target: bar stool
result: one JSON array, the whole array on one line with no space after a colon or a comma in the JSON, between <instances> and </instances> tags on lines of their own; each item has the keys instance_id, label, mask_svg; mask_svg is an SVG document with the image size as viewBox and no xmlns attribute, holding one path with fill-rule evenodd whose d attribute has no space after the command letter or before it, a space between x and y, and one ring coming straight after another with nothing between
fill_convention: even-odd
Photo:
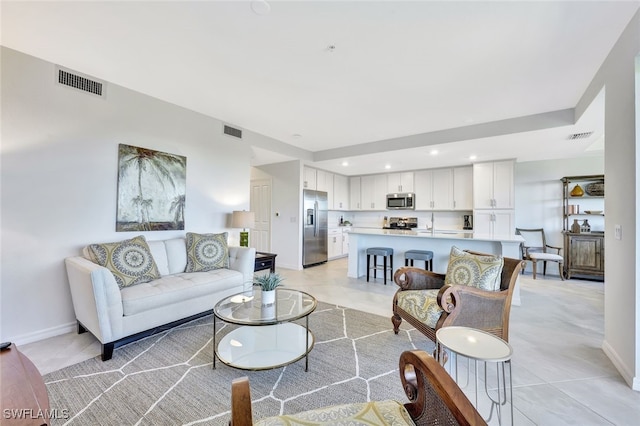
<instances>
[{"instance_id":1,"label":"bar stool","mask_svg":"<svg viewBox=\"0 0 640 426\"><path fill-rule=\"evenodd\" d=\"M374 269L374 280L376 276L377 269L383 269L384 283L386 285L387 281L387 277L386 273L388 268L390 275L391 279L393 272L393 249L388 247L372 247L367 249L366 248L367 262L367 282L369 282L369 277L370 269ZM383 256L383 267L378 266L377 261L377 256ZM373 256L373 267L370 267L370 256ZM390 260L390 264L389 269L387 266L387 256Z\"/></svg>"},{"instance_id":2,"label":"bar stool","mask_svg":"<svg viewBox=\"0 0 640 426\"><path fill-rule=\"evenodd\" d=\"M405 266L409 266L409 259L411 262L411 266L415 265L414 264L414 260L421 260L425 261L425 270L433 271L433 265L432 265L434 253L432 251L420 250L409 250L405 252Z\"/></svg>"}]
</instances>

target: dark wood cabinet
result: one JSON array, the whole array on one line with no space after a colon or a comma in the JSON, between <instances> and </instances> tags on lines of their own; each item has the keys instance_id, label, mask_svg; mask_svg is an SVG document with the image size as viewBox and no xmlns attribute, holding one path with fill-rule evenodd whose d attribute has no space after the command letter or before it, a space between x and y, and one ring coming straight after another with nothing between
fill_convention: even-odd
<instances>
[{"instance_id":1,"label":"dark wood cabinet","mask_svg":"<svg viewBox=\"0 0 640 426\"><path fill-rule=\"evenodd\" d=\"M593 277L600 277L604 278L604 233L600 234L593 233L589 234L581 234L565 233L565 266L567 278L570 279L573 275L577 275Z\"/></svg>"}]
</instances>

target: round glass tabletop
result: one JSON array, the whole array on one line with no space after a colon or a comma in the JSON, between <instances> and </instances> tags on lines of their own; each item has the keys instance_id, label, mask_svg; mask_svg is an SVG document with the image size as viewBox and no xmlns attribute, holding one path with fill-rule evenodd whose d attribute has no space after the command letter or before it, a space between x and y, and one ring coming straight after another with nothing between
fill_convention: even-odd
<instances>
[{"instance_id":1,"label":"round glass tabletop","mask_svg":"<svg viewBox=\"0 0 640 426\"><path fill-rule=\"evenodd\" d=\"M214 306L214 311L215 316L229 323L244 325L269 325L292 321L307 316L317 308L317 300L307 293L301 291L279 287L276 291L275 303L268 305L262 305L262 291L257 288L251 293L241 293L224 298Z\"/></svg>"}]
</instances>

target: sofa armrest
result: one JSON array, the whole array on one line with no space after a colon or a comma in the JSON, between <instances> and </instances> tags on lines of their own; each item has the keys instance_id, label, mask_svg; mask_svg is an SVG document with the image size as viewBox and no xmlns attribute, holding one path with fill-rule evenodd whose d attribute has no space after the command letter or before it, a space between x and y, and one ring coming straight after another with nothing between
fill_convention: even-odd
<instances>
[{"instance_id":1,"label":"sofa armrest","mask_svg":"<svg viewBox=\"0 0 640 426\"><path fill-rule=\"evenodd\" d=\"M237 271L243 274L244 291L252 291L254 274L256 249L248 247L230 246L229 249L229 268Z\"/></svg>"},{"instance_id":2,"label":"sofa armrest","mask_svg":"<svg viewBox=\"0 0 640 426\"><path fill-rule=\"evenodd\" d=\"M82 257L70 257L65 259L65 263L75 312L77 320L103 343L107 343L116 340L121 333L122 328L123 308L120 290L112 273L106 268L96 264Z\"/></svg>"}]
</instances>

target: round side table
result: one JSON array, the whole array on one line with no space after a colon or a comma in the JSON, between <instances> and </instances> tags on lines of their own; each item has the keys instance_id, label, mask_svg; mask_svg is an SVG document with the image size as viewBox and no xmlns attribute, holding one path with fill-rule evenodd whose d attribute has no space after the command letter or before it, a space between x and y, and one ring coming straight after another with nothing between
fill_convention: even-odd
<instances>
[{"instance_id":1,"label":"round side table","mask_svg":"<svg viewBox=\"0 0 640 426\"><path fill-rule=\"evenodd\" d=\"M508 400L510 405L511 425L513 425L513 398L511 360L513 349L505 340L487 332L467 327L450 326L439 329L436 333L437 352L439 356L439 361L444 367L445 363L444 350L448 350L451 354L449 372L458 384L458 356L462 356L468 359L467 378L464 388L469 384L470 360L474 361L475 383L475 405L478 410L479 379L478 362L484 363L484 373L485 391L491 402L491 408L487 422L491 420L495 408L499 424L502 425L502 412L501 407L507 403L507 393L505 367L508 367L509 385L509 396ZM496 363L497 397L490 392L488 382L487 363Z\"/></svg>"}]
</instances>

